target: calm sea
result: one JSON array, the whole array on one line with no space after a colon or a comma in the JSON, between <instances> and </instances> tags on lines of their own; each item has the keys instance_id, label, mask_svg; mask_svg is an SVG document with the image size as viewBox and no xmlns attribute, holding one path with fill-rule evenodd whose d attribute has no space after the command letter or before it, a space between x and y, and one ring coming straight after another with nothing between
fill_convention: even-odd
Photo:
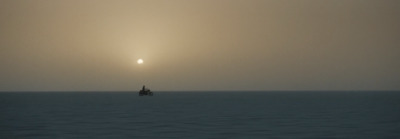
<instances>
[{"instance_id":1,"label":"calm sea","mask_svg":"<svg viewBox=\"0 0 400 139\"><path fill-rule=\"evenodd\" d=\"M137 92L26 92L0 93L0 139L29 138L47 138L51 139L76 138L193 138L270 138L274 139L297 138L371 138L381 139L386 138L400 138L400 92L359 92L355 91L347 92L307 92L296 91L292 92L155 92L155 96L138 96Z\"/></svg>"}]
</instances>

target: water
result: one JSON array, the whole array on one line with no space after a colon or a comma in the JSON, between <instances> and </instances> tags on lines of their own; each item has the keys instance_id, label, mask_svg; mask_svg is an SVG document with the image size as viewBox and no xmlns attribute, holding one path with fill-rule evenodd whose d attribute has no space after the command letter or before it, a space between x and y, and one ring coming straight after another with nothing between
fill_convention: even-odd
<instances>
[{"instance_id":1,"label":"water","mask_svg":"<svg viewBox=\"0 0 400 139\"><path fill-rule=\"evenodd\" d=\"M400 92L356 92L351 92L156 92L153 97L145 96L139 97L136 92L28 92L0 93L0 138L4 139L23 138L104 138L274 138L278 139L295 138L400 138Z\"/></svg>"}]
</instances>

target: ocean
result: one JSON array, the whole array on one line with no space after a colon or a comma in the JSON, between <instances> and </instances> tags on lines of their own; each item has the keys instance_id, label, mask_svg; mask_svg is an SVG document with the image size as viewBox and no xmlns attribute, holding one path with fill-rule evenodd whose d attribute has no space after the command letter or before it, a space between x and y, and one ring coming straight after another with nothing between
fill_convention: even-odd
<instances>
[{"instance_id":1,"label":"ocean","mask_svg":"<svg viewBox=\"0 0 400 139\"><path fill-rule=\"evenodd\" d=\"M264 91L234 91L230 91L159 92L155 91L153 96L138 96L138 92L0 92L0 139L21 139L38 138L43 139L96 138L203 138L260 138L283 139L301 138L310 139L327 139L358 138L369 139L400 138L400 91Z\"/></svg>"}]
</instances>

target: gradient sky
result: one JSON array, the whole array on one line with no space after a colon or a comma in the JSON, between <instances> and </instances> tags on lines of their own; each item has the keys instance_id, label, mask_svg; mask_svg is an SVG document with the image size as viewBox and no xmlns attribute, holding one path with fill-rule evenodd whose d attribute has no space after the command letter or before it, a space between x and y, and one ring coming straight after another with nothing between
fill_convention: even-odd
<instances>
[{"instance_id":1,"label":"gradient sky","mask_svg":"<svg viewBox=\"0 0 400 139\"><path fill-rule=\"evenodd\" d=\"M153 90L328 90L400 90L400 0L144 0L140 1L130 0L0 0L0 91L122 91L139 90L144 83ZM139 65L135 62L141 57L145 64Z\"/></svg>"}]
</instances>

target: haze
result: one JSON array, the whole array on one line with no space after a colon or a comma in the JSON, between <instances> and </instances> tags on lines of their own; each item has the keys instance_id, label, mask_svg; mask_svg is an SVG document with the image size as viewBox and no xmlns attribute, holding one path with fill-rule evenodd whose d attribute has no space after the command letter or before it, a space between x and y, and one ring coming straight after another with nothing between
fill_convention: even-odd
<instances>
[{"instance_id":1,"label":"haze","mask_svg":"<svg viewBox=\"0 0 400 139\"><path fill-rule=\"evenodd\" d=\"M153 90L171 91L176 90L400 90L400 85L400 7L400 1L396 0L146 0L140 1L128 0L0 0L0 91L137 91L145 84ZM136 64L139 58L144 59L144 64Z\"/></svg>"}]
</instances>

